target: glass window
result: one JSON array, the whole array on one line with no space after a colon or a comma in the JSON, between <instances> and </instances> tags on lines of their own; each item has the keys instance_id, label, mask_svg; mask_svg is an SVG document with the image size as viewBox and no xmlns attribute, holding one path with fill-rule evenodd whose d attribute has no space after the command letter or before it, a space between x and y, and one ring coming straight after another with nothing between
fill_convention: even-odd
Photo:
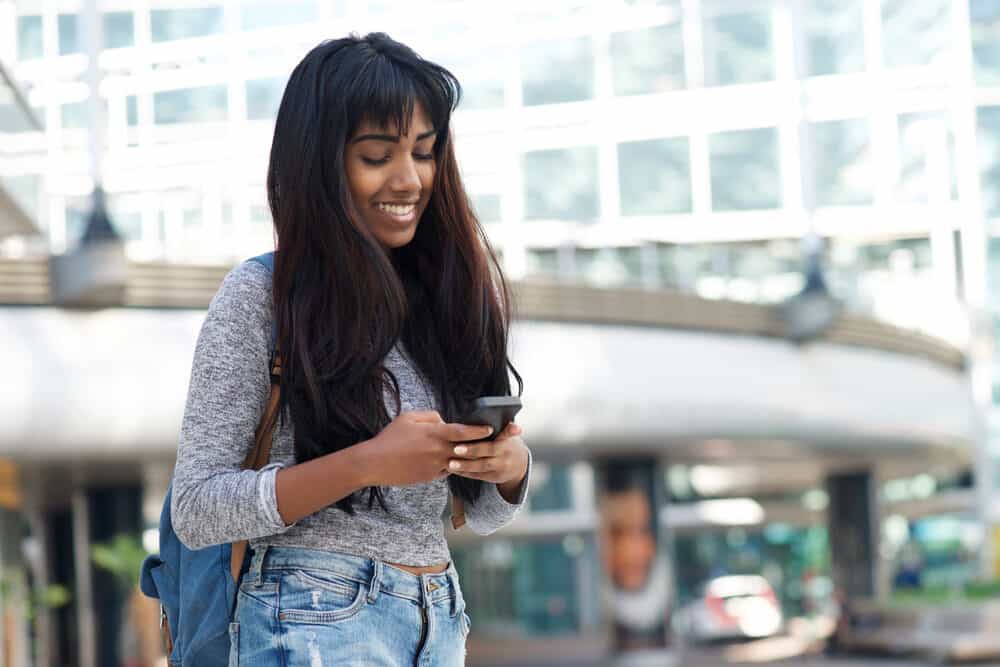
<instances>
[{"instance_id":1,"label":"glass window","mask_svg":"<svg viewBox=\"0 0 1000 667\"><path fill-rule=\"evenodd\" d=\"M530 220L549 219L561 220L592 221L599 216L599 198L598 157L596 147L579 147L529 152L523 156L525 192L525 217Z\"/></svg>"},{"instance_id":2,"label":"glass window","mask_svg":"<svg viewBox=\"0 0 1000 667\"><path fill-rule=\"evenodd\" d=\"M219 5L199 8L157 9L150 11L152 42L160 42L198 37L223 32L223 10Z\"/></svg>"},{"instance_id":3,"label":"glass window","mask_svg":"<svg viewBox=\"0 0 1000 667\"><path fill-rule=\"evenodd\" d=\"M89 109L88 101L84 101L64 104L60 106L61 120L62 129L85 129L88 127Z\"/></svg>"},{"instance_id":4,"label":"glass window","mask_svg":"<svg viewBox=\"0 0 1000 667\"><path fill-rule=\"evenodd\" d=\"M527 106L587 100L593 97L594 73L593 43L589 36L575 39L532 44L523 48L521 66L523 86L523 102Z\"/></svg>"},{"instance_id":5,"label":"glass window","mask_svg":"<svg viewBox=\"0 0 1000 667\"><path fill-rule=\"evenodd\" d=\"M951 26L951 0L925 0L915 3L910 0L882 0L881 5L883 35L882 39L884 60L887 67L918 66L943 63L949 54Z\"/></svg>"},{"instance_id":6,"label":"glass window","mask_svg":"<svg viewBox=\"0 0 1000 667\"><path fill-rule=\"evenodd\" d=\"M772 46L772 32L769 12L752 12L752 13L730 14L711 17L708 21L704 33L705 53L705 75L707 85L726 85L752 83L774 80L774 56Z\"/></svg>"},{"instance_id":7,"label":"glass window","mask_svg":"<svg viewBox=\"0 0 1000 667\"><path fill-rule=\"evenodd\" d=\"M898 116L900 173L897 192L902 200L914 202L928 202L931 188L946 188L950 198L957 198L957 183L955 139L949 116L946 112L918 112ZM928 169L932 172L944 170L947 175L944 183L928 183ZM940 152L945 164L935 165L928 163Z\"/></svg>"},{"instance_id":8,"label":"glass window","mask_svg":"<svg viewBox=\"0 0 1000 667\"><path fill-rule=\"evenodd\" d=\"M575 254L575 270L579 279L583 282L600 287L615 287L641 284L642 278L641 251L639 247L628 247L620 248L609 247L600 249L578 248Z\"/></svg>"},{"instance_id":9,"label":"glass window","mask_svg":"<svg viewBox=\"0 0 1000 667\"><path fill-rule=\"evenodd\" d=\"M597 566L594 545L576 534L521 542L500 539L459 547L454 550L455 565L463 581L473 581L477 583L465 592L468 612L476 621L472 633L481 635L510 638L513 632L518 636L576 635L581 627L581 597L598 594L579 573L578 559L588 560L587 570L593 572Z\"/></svg>"},{"instance_id":10,"label":"glass window","mask_svg":"<svg viewBox=\"0 0 1000 667\"><path fill-rule=\"evenodd\" d=\"M225 84L159 92L154 93L154 122L158 124L189 123L223 121L227 118L227 93Z\"/></svg>"},{"instance_id":11,"label":"glass window","mask_svg":"<svg viewBox=\"0 0 1000 667\"><path fill-rule=\"evenodd\" d=\"M533 278L547 277L548 278L556 277L559 272L559 261L558 250L549 248L539 249L528 249L526 253L526 273L528 277Z\"/></svg>"},{"instance_id":12,"label":"glass window","mask_svg":"<svg viewBox=\"0 0 1000 667\"><path fill-rule=\"evenodd\" d=\"M987 217L1000 217L1000 106L980 107L977 114L978 128L977 144L982 184L982 194L984 207Z\"/></svg>"},{"instance_id":13,"label":"glass window","mask_svg":"<svg viewBox=\"0 0 1000 667\"><path fill-rule=\"evenodd\" d=\"M18 33L18 59L23 60L42 58L44 53L43 44L42 17L35 15L18 16L18 23L17 27Z\"/></svg>"},{"instance_id":14,"label":"glass window","mask_svg":"<svg viewBox=\"0 0 1000 667\"><path fill-rule=\"evenodd\" d=\"M72 248L76 247L82 237L85 230L90 209L90 204L89 199L84 198L80 198L67 202L65 207L66 237L66 244L67 248Z\"/></svg>"},{"instance_id":15,"label":"glass window","mask_svg":"<svg viewBox=\"0 0 1000 667\"><path fill-rule=\"evenodd\" d=\"M996 85L1000 84L1000 4L994 0L970 0L970 10L973 54L976 80L982 84Z\"/></svg>"},{"instance_id":16,"label":"glass window","mask_svg":"<svg viewBox=\"0 0 1000 667\"><path fill-rule=\"evenodd\" d=\"M126 113L127 123L130 127L138 125L138 114L137 95L130 95L126 97Z\"/></svg>"},{"instance_id":17,"label":"glass window","mask_svg":"<svg viewBox=\"0 0 1000 667\"><path fill-rule=\"evenodd\" d=\"M307 24L319 20L318 4L313 0L287 0L280 2L245 2L241 4L242 16L242 22L244 30L250 30L281 26Z\"/></svg>"},{"instance_id":18,"label":"glass window","mask_svg":"<svg viewBox=\"0 0 1000 667\"><path fill-rule=\"evenodd\" d=\"M262 79L250 80L246 82L247 108L247 115L249 120L274 119L278 111L286 82L286 77L273 77Z\"/></svg>"},{"instance_id":19,"label":"glass window","mask_svg":"<svg viewBox=\"0 0 1000 667\"><path fill-rule=\"evenodd\" d=\"M692 190L690 172L689 142L687 137L649 140L618 144L618 157L621 211L622 215L652 215L690 212L692 208Z\"/></svg>"},{"instance_id":20,"label":"glass window","mask_svg":"<svg viewBox=\"0 0 1000 667\"><path fill-rule=\"evenodd\" d=\"M449 60L443 64L457 76L462 86L462 98L459 105L462 110L494 109L503 107L505 99L503 83L500 70L496 65L496 53L485 54L465 54L460 58Z\"/></svg>"},{"instance_id":21,"label":"glass window","mask_svg":"<svg viewBox=\"0 0 1000 667\"><path fill-rule=\"evenodd\" d=\"M807 75L814 76L859 72L865 70L865 54L863 34L863 12L861 0L810 0L806 10L805 21L808 49Z\"/></svg>"},{"instance_id":22,"label":"glass window","mask_svg":"<svg viewBox=\"0 0 1000 667\"><path fill-rule=\"evenodd\" d=\"M80 35L78 14L58 14L58 25L59 53L61 55L82 52L83 46Z\"/></svg>"},{"instance_id":23,"label":"glass window","mask_svg":"<svg viewBox=\"0 0 1000 667\"><path fill-rule=\"evenodd\" d=\"M779 137L776 127L718 133L709 137L712 201L714 210L724 211L779 208L782 203L782 188L779 157Z\"/></svg>"},{"instance_id":24,"label":"glass window","mask_svg":"<svg viewBox=\"0 0 1000 667\"><path fill-rule=\"evenodd\" d=\"M477 194L471 196L473 208L478 218L481 223L489 223L498 222L502 219L501 212L501 196L498 194Z\"/></svg>"},{"instance_id":25,"label":"glass window","mask_svg":"<svg viewBox=\"0 0 1000 667\"><path fill-rule=\"evenodd\" d=\"M871 204L873 200L869 124L867 118L817 123L813 125L815 145L815 193L817 206L837 206Z\"/></svg>"},{"instance_id":26,"label":"glass window","mask_svg":"<svg viewBox=\"0 0 1000 667\"><path fill-rule=\"evenodd\" d=\"M107 48L120 48L134 45L134 31L133 16L132 12L126 11L104 13L103 18L104 43Z\"/></svg>"},{"instance_id":27,"label":"glass window","mask_svg":"<svg viewBox=\"0 0 1000 667\"><path fill-rule=\"evenodd\" d=\"M537 488L533 488L529 498L529 504L532 512L547 511L571 510L573 506L571 471L570 464L544 464L544 475L540 475L541 481ZM540 465L539 470L543 469Z\"/></svg>"},{"instance_id":28,"label":"glass window","mask_svg":"<svg viewBox=\"0 0 1000 667\"><path fill-rule=\"evenodd\" d=\"M0 180L0 185L16 202L28 216L37 221L40 217L40 208L43 193L42 178L41 174L20 174L5 176Z\"/></svg>"},{"instance_id":29,"label":"glass window","mask_svg":"<svg viewBox=\"0 0 1000 667\"><path fill-rule=\"evenodd\" d=\"M685 81L682 28L680 24L674 24L633 31L612 34L610 44L614 91L616 95L649 94L684 88Z\"/></svg>"}]
</instances>

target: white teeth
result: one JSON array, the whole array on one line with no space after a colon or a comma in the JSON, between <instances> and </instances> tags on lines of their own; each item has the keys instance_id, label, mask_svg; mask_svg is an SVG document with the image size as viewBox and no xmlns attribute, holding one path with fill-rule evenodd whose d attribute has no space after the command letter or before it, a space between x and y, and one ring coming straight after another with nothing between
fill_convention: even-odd
<instances>
[{"instance_id":1,"label":"white teeth","mask_svg":"<svg viewBox=\"0 0 1000 667\"><path fill-rule=\"evenodd\" d=\"M415 209L415 205L412 204L408 205L396 205L380 203L376 207L391 214L399 216L404 216L412 213Z\"/></svg>"}]
</instances>

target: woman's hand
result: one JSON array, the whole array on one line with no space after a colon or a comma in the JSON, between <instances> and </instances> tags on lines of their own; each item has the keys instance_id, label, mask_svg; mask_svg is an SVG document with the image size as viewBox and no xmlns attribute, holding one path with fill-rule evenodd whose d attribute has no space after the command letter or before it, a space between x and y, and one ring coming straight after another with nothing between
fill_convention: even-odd
<instances>
[{"instance_id":1,"label":"woman's hand","mask_svg":"<svg viewBox=\"0 0 1000 667\"><path fill-rule=\"evenodd\" d=\"M510 423L494 441L454 445L451 459L448 464L448 472L462 476L494 483L516 489L526 475L529 457L528 449L521 437L523 430L516 424Z\"/></svg>"},{"instance_id":2,"label":"woman's hand","mask_svg":"<svg viewBox=\"0 0 1000 667\"><path fill-rule=\"evenodd\" d=\"M414 411L400 414L375 437L360 445L365 449L368 486L404 486L441 479L449 474L448 463L456 443L487 437L491 432L491 427L444 423L437 411Z\"/></svg>"}]
</instances>

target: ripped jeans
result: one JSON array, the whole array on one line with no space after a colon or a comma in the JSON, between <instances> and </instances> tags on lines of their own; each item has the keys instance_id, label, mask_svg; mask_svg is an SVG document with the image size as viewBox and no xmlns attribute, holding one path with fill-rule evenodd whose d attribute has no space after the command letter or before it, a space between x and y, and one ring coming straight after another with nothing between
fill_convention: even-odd
<instances>
[{"instance_id":1,"label":"ripped jeans","mask_svg":"<svg viewBox=\"0 0 1000 667\"><path fill-rule=\"evenodd\" d=\"M464 664L469 621L453 563L441 574L416 575L371 559L325 551L284 547L265 547L256 552L240 586L234 622L230 626L231 647L230 666L333 667L458 667Z\"/></svg>"}]
</instances>

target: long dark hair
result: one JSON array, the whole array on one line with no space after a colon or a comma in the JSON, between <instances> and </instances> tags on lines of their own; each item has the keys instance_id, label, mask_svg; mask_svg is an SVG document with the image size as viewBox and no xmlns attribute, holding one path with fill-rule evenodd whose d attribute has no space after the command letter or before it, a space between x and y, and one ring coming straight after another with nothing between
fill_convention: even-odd
<instances>
[{"instance_id":1,"label":"long dark hair","mask_svg":"<svg viewBox=\"0 0 1000 667\"><path fill-rule=\"evenodd\" d=\"M294 423L296 460L301 463L373 437L390 422L382 393L387 390L400 410L399 384L384 365L384 358L399 341L433 386L444 421L456 421L474 397L510 394L510 369L521 391L522 381L508 359L508 333L511 316L510 296L501 268L474 213L460 178L448 123L462 93L457 79L444 68L421 58L409 48L379 32L324 42L309 52L291 74L278 111L267 177L268 198L277 237L273 290L278 347L282 356L282 415ZM361 221L350 195L344 167L345 145L363 120L406 133L413 107L419 101L437 131L434 147L436 171L432 194L412 241L402 248L386 251ZM482 481L450 475L450 490L473 504L482 492ZM380 488L369 488L368 503L387 509ZM354 511L351 495L336 504L349 514Z\"/></svg>"}]
</instances>

